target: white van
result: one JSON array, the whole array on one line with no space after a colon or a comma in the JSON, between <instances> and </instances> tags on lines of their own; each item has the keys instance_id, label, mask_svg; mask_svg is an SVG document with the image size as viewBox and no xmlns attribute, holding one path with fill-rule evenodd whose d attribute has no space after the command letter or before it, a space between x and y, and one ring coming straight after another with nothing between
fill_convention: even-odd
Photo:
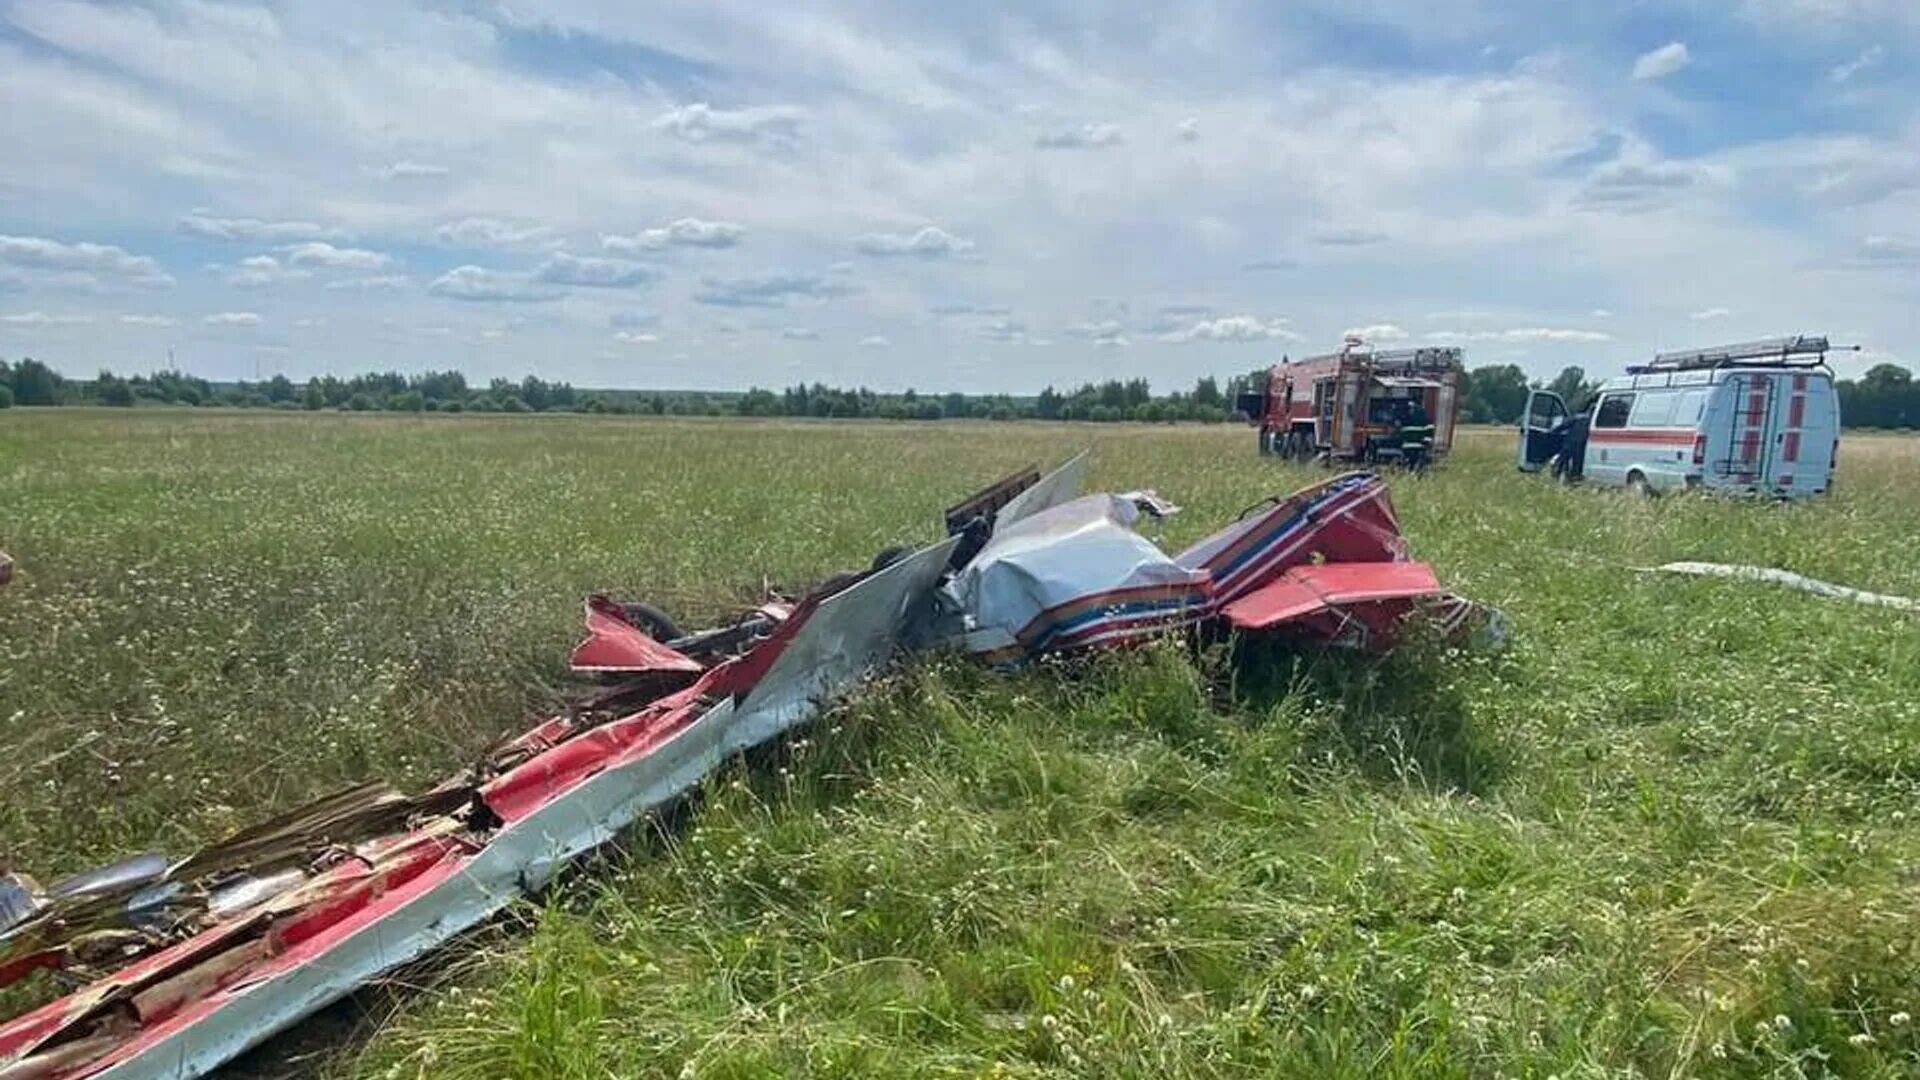
<instances>
[{"instance_id":1,"label":"white van","mask_svg":"<svg viewBox=\"0 0 1920 1080\"><path fill-rule=\"evenodd\" d=\"M1538 389L1530 394L1521 424L1517 463L1522 471L1535 471L1551 463L1557 475L1654 492L1700 487L1794 498L1824 493L1831 487L1840 429L1838 399L1826 361L1827 339L1802 336L1658 355L1653 362L1606 381L1581 415L1573 416L1559 395Z\"/></svg>"}]
</instances>

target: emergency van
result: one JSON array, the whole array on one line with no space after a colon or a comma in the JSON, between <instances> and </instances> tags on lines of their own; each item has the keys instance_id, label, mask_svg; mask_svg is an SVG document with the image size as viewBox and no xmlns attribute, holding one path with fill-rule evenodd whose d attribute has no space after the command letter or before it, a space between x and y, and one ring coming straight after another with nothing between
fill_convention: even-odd
<instances>
[{"instance_id":1,"label":"emergency van","mask_svg":"<svg viewBox=\"0 0 1920 1080\"><path fill-rule=\"evenodd\" d=\"M1607 380L1576 417L1557 393L1533 390L1522 417L1518 451L1519 469L1530 472L1551 465L1558 476L1649 493L1700 488L1795 498L1825 493L1831 486L1840 429L1838 398L1825 355L1834 348L1825 337L1796 336L1657 355L1651 364L1629 367L1625 375Z\"/></svg>"}]
</instances>

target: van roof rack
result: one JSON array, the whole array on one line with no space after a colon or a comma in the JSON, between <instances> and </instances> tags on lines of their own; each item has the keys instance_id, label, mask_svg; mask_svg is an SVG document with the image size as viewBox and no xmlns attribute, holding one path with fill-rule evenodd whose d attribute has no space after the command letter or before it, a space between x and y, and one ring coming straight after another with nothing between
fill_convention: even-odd
<instances>
[{"instance_id":1,"label":"van roof rack","mask_svg":"<svg viewBox=\"0 0 1920 1080\"><path fill-rule=\"evenodd\" d=\"M1831 346L1827 337L1799 335L1696 349L1658 353L1651 363L1627 368L1629 374L1650 372L1688 370L1736 365L1818 366L1825 363L1826 353L1833 350L1858 350L1859 346Z\"/></svg>"}]
</instances>

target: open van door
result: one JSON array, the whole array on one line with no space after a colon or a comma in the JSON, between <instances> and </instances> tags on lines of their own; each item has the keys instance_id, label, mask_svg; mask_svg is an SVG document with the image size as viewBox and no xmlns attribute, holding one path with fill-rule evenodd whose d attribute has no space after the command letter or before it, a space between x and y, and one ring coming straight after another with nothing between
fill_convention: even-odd
<instances>
[{"instance_id":1,"label":"open van door","mask_svg":"<svg viewBox=\"0 0 1920 1080\"><path fill-rule=\"evenodd\" d=\"M1557 453L1565 434L1559 430L1569 416L1569 411L1559 395L1550 391L1534 390L1529 393L1520 422L1519 441L1517 459L1519 469L1524 472L1537 471Z\"/></svg>"}]
</instances>

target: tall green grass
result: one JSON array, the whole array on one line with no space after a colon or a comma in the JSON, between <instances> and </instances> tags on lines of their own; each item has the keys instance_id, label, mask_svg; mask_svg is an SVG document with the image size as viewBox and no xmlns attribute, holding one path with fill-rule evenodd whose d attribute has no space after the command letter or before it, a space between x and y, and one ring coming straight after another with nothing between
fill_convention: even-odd
<instances>
[{"instance_id":1,"label":"tall green grass","mask_svg":"<svg viewBox=\"0 0 1920 1080\"><path fill-rule=\"evenodd\" d=\"M371 1040L331 1060L340 1074L419 1076L1912 1075L1920 1066L1912 1015L1920 1005L1920 621L1744 582L1653 578L1631 568L1682 557L1770 564L1880 591L1920 596L1920 449L1906 440L1848 440L1837 497L1801 507L1563 489L1513 473L1502 438L1486 435L1438 474L1392 482L1411 544L1457 589L1507 610L1515 640L1499 657L1418 648L1386 661L1158 648L1001 676L937 658L907 669L779 748L730 767L669 827L635 832L622 855L585 869L404 994ZM0 603L0 859L55 871L152 843L178 850L346 779L436 777L552 699L585 590L652 596L695 623L751 599L763 576L797 583L861 563L880 546L932 536L939 507L1010 467L1094 449L1094 485L1155 486L1188 509L1167 527L1169 545L1196 537L1256 499L1317 477L1257 458L1241 429L917 426L17 413L0 422L0 541L21 563Z\"/></svg>"}]
</instances>

